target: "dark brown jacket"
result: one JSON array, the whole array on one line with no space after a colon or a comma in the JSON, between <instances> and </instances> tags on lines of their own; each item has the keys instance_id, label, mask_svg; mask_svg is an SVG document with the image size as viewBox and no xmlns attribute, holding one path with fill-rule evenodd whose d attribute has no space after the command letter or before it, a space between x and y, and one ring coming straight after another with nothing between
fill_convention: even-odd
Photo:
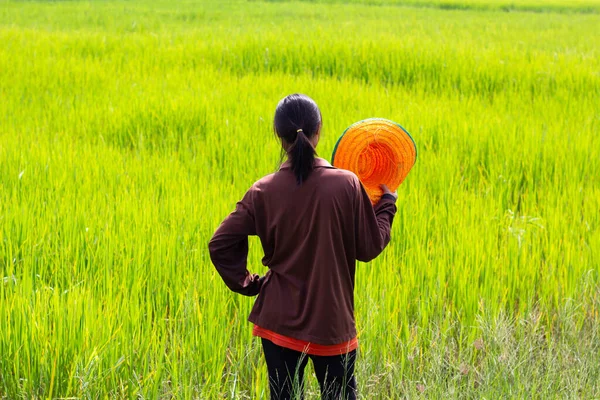
<instances>
[{"instance_id":1,"label":"dark brown jacket","mask_svg":"<svg viewBox=\"0 0 600 400\"><path fill-rule=\"evenodd\" d=\"M209 244L210 256L219 274L231 290L249 296L258 295L249 319L253 323L280 334L318 344L327 345L342 343L356 336L354 313L354 285L356 260L367 262L378 256L389 242L391 225L396 209L394 196L386 195L374 208L357 177L351 172L334 168L325 160L317 158L315 169L302 185L298 185L287 161L278 172L267 176L255 183L248 191L232 213L219 226ZM259 235L264 252L263 264L270 269L263 278L247 271L248 235Z\"/></svg>"}]
</instances>

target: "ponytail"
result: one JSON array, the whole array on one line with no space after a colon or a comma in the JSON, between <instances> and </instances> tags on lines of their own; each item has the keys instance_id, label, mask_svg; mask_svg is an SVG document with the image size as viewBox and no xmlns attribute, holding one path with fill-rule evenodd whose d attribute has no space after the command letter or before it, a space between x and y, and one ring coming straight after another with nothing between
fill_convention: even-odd
<instances>
[{"instance_id":1,"label":"ponytail","mask_svg":"<svg viewBox=\"0 0 600 400\"><path fill-rule=\"evenodd\" d=\"M320 111L316 103L308 96L301 94L292 94L282 99L276 108L273 126L276 134L282 141L283 148L287 153L291 165L291 169L299 186L307 179L314 168L315 163L316 153L313 143L316 143L315 136L319 135L322 123L322 119Z\"/></svg>"},{"instance_id":2,"label":"ponytail","mask_svg":"<svg viewBox=\"0 0 600 400\"><path fill-rule=\"evenodd\" d=\"M296 178L298 184L301 185L307 178L314 168L315 157L316 155L315 149L302 129L299 129L295 140L288 154L290 159L292 170Z\"/></svg>"}]
</instances>

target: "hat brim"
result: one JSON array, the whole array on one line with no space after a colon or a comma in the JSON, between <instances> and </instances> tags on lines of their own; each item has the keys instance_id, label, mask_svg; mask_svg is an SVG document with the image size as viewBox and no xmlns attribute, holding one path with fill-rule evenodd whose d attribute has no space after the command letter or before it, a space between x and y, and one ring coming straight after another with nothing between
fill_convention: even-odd
<instances>
[{"instance_id":1,"label":"hat brim","mask_svg":"<svg viewBox=\"0 0 600 400\"><path fill-rule=\"evenodd\" d=\"M417 160L417 148L412 136L400 125L390 120L379 118L371 118L354 123L345 130L335 145L332 157L332 163L335 167L352 171L358 176L373 204L377 203L382 195L381 184L386 184L391 191L395 191L405 179Z\"/></svg>"}]
</instances>

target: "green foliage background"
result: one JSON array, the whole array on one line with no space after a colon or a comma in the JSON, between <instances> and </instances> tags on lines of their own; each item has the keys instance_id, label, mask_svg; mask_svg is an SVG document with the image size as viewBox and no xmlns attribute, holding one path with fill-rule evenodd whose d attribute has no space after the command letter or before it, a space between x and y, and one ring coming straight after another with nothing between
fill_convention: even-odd
<instances>
[{"instance_id":1,"label":"green foliage background","mask_svg":"<svg viewBox=\"0 0 600 400\"><path fill-rule=\"evenodd\" d=\"M329 2L108 1L0 1L0 396L7 398L267 398L266 368L246 318L253 300L229 293L208 260L207 242L215 228L254 181L277 168L281 153L271 131L273 110L281 97L293 92L307 93L319 103L325 120L319 155L329 159L337 137L354 121L375 116L396 120L409 130L419 146L419 161L400 189L392 244L376 262L358 265L356 308L361 350L357 372L362 398L438 397L599 397L600 217L600 3L596 1L540 1L508 2L500 0ZM264 273L259 240L252 240L250 264L254 272ZM308 381L308 398L317 395L316 381Z\"/></svg>"}]
</instances>

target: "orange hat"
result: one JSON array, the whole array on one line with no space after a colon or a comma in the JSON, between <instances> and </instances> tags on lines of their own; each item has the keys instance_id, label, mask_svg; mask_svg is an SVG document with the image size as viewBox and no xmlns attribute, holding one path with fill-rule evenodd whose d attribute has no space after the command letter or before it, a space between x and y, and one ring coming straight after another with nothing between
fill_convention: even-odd
<instances>
[{"instance_id":1,"label":"orange hat","mask_svg":"<svg viewBox=\"0 0 600 400\"><path fill-rule=\"evenodd\" d=\"M371 118L352 124L340 137L334 149L332 163L335 167L352 171L357 175L365 188L373 204L377 204L383 193L379 185L386 184L391 191L395 191L404 180L416 161L417 153L415 142L407 131L401 126L393 121L377 118Z\"/></svg>"}]
</instances>

